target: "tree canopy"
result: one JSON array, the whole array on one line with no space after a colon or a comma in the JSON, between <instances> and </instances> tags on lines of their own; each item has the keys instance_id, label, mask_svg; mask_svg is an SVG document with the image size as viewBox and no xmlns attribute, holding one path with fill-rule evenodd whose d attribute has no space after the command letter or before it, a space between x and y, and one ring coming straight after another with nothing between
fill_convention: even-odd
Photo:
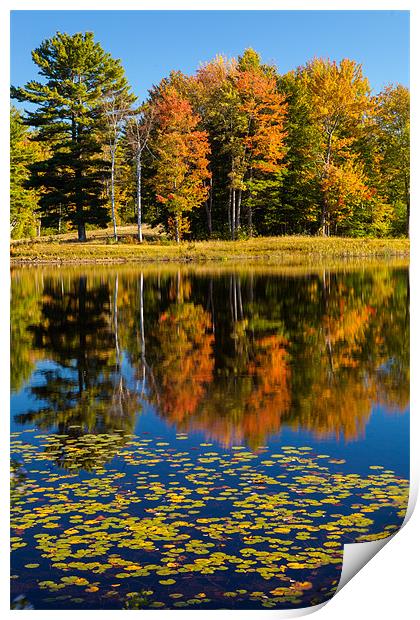
<instances>
[{"instance_id":1,"label":"tree canopy","mask_svg":"<svg viewBox=\"0 0 420 620\"><path fill-rule=\"evenodd\" d=\"M386 85L379 94L373 94L362 66L347 57L338 62L318 57L282 76L274 65L264 64L258 52L248 48L237 58L216 57L189 76L175 70L150 89L147 100L138 105L120 62L104 51L91 32L71 34L58 33L44 42L31 54L41 76L22 87L12 87L12 98L31 105L25 113L11 109L11 229L14 237L34 236L40 230L50 233L75 228L81 241L86 239L86 227L103 227L112 222L116 241L118 224L137 223L137 241L142 242L142 221L161 225L168 236L178 241L184 238L239 238L252 235L311 234L358 236L395 236L408 234L410 206L409 173L409 89L402 85Z\"/></svg>"}]
</instances>

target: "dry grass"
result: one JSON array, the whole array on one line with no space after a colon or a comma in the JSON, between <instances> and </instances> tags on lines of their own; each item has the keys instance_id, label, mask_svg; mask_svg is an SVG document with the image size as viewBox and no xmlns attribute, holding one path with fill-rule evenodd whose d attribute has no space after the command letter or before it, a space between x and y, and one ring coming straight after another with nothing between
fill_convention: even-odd
<instances>
[{"instance_id":1,"label":"dry grass","mask_svg":"<svg viewBox=\"0 0 420 620\"><path fill-rule=\"evenodd\" d=\"M19 241L11 244L11 263L58 263L62 264L97 263L197 262L222 261L238 262L249 261L280 265L318 264L328 259L409 258L409 239L356 239L332 237L328 238L295 236L283 237L266 237L237 241L217 241L185 242L179 244L162 240L156 230L146 229L144 244L133 242L134 227L124 227L121 231L121 240L118 244L111 242L110 231L94 231L86 244L75 241L74 234L56 236L47 240L43 239Z\"/></svg>"},{"instance_id":2,"label":"dry grass","mask_svg":"<svg viewBox=\"0 0 420 620\"><path fill-rule=\"evenodd\" d=\"M27 238L11 241L11 246L25 245L29 243L40 244L49 243L53 242L58 243L77 242L77 230L71 232L35 238ZM87 231L88 243L106 243L112 241L113 237L113 228L109 227L104 229L96 229ZM137 225L118 226L118 236L121 242L131 241L133 237L137 235ZM143 235L146 241L155 241L163 238L161 227L153 228L147 224L142 224Z\"/></svg>"}]
</instances>

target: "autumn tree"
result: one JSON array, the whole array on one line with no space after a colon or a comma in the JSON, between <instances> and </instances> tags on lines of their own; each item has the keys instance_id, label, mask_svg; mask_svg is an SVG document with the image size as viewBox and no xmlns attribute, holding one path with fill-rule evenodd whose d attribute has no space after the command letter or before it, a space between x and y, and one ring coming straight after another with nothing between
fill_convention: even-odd
<instances>
[{"instance_id":1,"label":"autumn tree","mask_svg":"<svg viewBox=\"0 0 420 620\"><path fill-rule=\"evenodd\" d=\"M367 185L367 180L362 163L357 161L355 157L351 156L347 156L347 158L341 166L330 164L321 184L321 188L326 216L326 220L329 233L350 234L357 229L353 217L359 206L363 206L371 199L371 192Z\"/></svg>"},{"instance_id":2,"label":"autumn tree","mask_svg":"<svg viewBox=\"0 0 420 620\"><path fill-rule=\"evenodd\" d=\"M217 145L228 170L227 178L228 198L228 222L231 235L234 240L241 225L243 191L258 191L258 179L279 174L285 153L284 142L285 133L284 126L286 107L283 96L277 92L275 72L272 67L262 65L259 55L253 49L247 49L238 61L225 59L220 56L197 71L196 80L198 91L198 103L203 120L203 125L209 133L212 144ZM248 202L248 227L252 232L252 201Z\"/></svg>"},{"instance_id":3,"label":"autumn tree","mask_svg":"<svg viewBox=\"0 0 420 620\"><path fill-rule=\"evenodd\" d=\"M178 243L184 233L189 232L189 222L186 214L192 210L201 206L206 199L209 190L204 181L210 178L208 163L209 146L207 132L198 130L199 118L193 111L190 102L181 96L173 86L168 86L163 88L156 103L156 117L157 129L153 146L157 158L156 173L153 182L158 201L166 208L168 215L167 225Z\"/></svg>"},{"instance_id":4,"label":"autumn tree","mask_svg":"<svg viewBox=\"0 0 420 620\"><path fill-rule=\"evenodd\" d=\"M313 120L311 109L311 102L308 97L300 73L295 71L291 71L278 77L278 89L284 96L288 105L285 126L286 131L285 144L287 150L286 165L281 184L278 188L278 195L267 204L265 216L267 222L264 231L269 231L273 234L298 233L312 234L316 233L319 227L319 206L321 199L319 184L313 181L317 178L319 163L318 153L321 149L321 136Z\"/></svg>"},{"instance_id":5,"label":"autumn tree","mask_svg":"<svg viewBox=\"0 0 420 620\"><path fill-rule=\"evenodd\" d=\"M209 189L205 207L207 231L210 235L216 230L220 232L224 231L227 219L229 230L231 232L231 210L228 199L231 195L230 183L228 174L231 169L231 159L229 155L228 140L232 127L237 124L237 99L231 78L236 69L236 61L219 55L214 60L199 67L192 82L189 97L194 108L200 116L202 128L208 133L211 146L211 151L209 156L211 176L208 181Z\"/></svg>"},{"instance_id":6,"label":"autumn tree","mask_svg":"<svg viewBox=\"0 0 420 620\"><path fill-rule=\"evenodd\" d=\"M260 57L254 50L248 48L239 59L237 78L236 82L241 101L240 108L246 118L246 132L243 138L241 167L244 171L243 182L250 193L263 192L266 184L270 182L270 177L278 184L282 183L280 174L284 168L285 146L284 142L286 135L284 126L287 109L284 96L278 92L277 88L275 71L273 67L262 65ZM237 210L236 215L233 219L236 227L240 227L242 189L239 189L237 199L232 198ZM248 226L252 235L252 201L248 202Z\"/></svg>"},{"instance_id":7,"label":"autumn tree","mask_svg":"<svg viewBox=\"0 0 420 620\"><path fill-rule=\"evenodd\" d=\"M336 168L341 166L347 160L353 144L362 128L366 116L372 113L373 106L368 79L363 74L361 65L349 59L344 59L339 63L328 60L315 58L297 72L304 88L309 107L311 121L319 134L316 156L316 173L312 181L319 183L321 190L320 232L324 235L329 234L332 222L328 209L330 204L328 196L331 175L336 176ZM351 182L355 180L355 175L341 175ZM357 185L363 185L363 177L361 173ZM357 169L362 172L362 165ZM357 170L353 166L353 173Z\"/></svg>"}]
</instances>

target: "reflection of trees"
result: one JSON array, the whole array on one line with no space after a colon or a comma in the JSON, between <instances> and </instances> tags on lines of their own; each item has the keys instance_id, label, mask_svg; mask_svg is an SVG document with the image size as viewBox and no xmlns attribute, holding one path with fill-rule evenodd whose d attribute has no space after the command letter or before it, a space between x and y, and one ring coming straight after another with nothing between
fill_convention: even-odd
<instances>
[{"instance_id":1,"label":"reflection of trees","mask_svg":"<svg viewBox=\"0 0 420 620\"><path fill-rule=\"evenodd\" d=\"M195 288L178 274L176 281L169 282L167 294L161 296L169 302L151 331L148 344L149 360L154 382L150 387L153 401L161 414L183 430L201 429L209 436L229 445L235 442L244 440L255 446L261 443L267 434L276 432L280 429L282 414L290 407L289 374L286 349L287 341L281 332L282 323L267 317L261 321L258 313L245 318L241 280L234 275L216 283L215 296L213 279L207 283L197 282L196 297L205 305L186 301ZM253 297L252 287L247 289Z\"/></svg>"},{"instance_id":2,"label":"reflection of trees","mask_svg":"<svg viewBox=\"0 0 420 620\"><path fill-rule=\"evenodd\" d=\"M54 430L62 436L62 447L57 450L57 462L67 466L73 453L75 459L83 453L76 441L87 433L96 435L109 433L115 430L132 430L139 405L139 398L127 385L122 369L118 338L118 278L114 281L112 301L110 286L102 282L93 282L83 276L66 282L63 278L49 278L44 281L39 322L31 327L36 350L41 350L49 361L38 368L36 378L30 388L30 396L39 402L39 406L16 417L20 423L34 423L42 429ZM94 464L95 446L91 445L91 459Z\"/></svg>"},{"instance_id":3,"label":"reflection of trees","mask_svg":"<svg viewBox=\"0 0 420 620\"><path fill-rule=\"evenodd\" d=\"M212 349L214 339L210 314L200 305L185 301L190 292L189 282L181 282L178 276L175 290L171 282L170 298L177 298L159 316L156 326L151 332L152 350L151 365L154 369L152 389L153 400L163 415L173 422L181 424L195 413L205 393L206 387L212 380L214 363Z\"/></svg>"},{"instance_id":4,"label":"reflection of trees","mask_svg":"<svg viewBox=\"0 0 420 620\"><path fill-rule=\"evenodd\" d=\"M386 305L381 305L378 309L378 328L375 336L377 346L380 350L381 362L377 369L376 376L377 395L378 400L385 408L403 410L407 407L409 400L409 371L410 367L409 360L410 355L409 326L409 273L407 269L394 279L394 287Z\"/></svg>"},{"instance_id":5,"label":"reflection of trees","mask_svg":"<svg viewBox=\"0 0 420 620\"><path fill-rule=\"evenodd\" d=\"M371 275L339 277L326 273L315 283L315 299L318 299L322 310L317 321L308 317L302 325L305 345L296 347L295 356L302 372L294 374L295 407L291 422L295 427L303 426L321 435L333 433L342 434L348 439L357 437L362 433L375 403L387 404L392 409L403 410L408 404L408 335L407 306L404 292L407 283L404 273L385 270L376 272L374 279Z\"/></svg>"},{"instance_id":6,"label":"reflection of trees","mask_svg":"<svg viewBox=\"0 0 420 620\"><path fill-rule=\"evenodd\" d=\"M340 434L349 439L361 434L376 402L388 410L404 410L408 403L408 379L409 367L408 278L406 270L382 269L341 273L326 272L303 277L263 276L246 272L212 277L172 272L144 276L138 272L110 272L103 276L52 276L36 279L12 279L14 300L28 310L25 328L17 326L17 318L25 312L14 309L16 357L14 369L23 368L21 377L29 373L28 359L43 359L29 390L40 406L21 415L19 419L67 435L67 443L72 449L56 459L64 464L77 446L80 454L87 448L79 438L132 430L140 399L149 400L160 415L184 431L198 429L226 445L243 442L253 447L261 446L270 434L278 433L284 424L308 429L320 435ZM90 451L97 458L104 445L93 446Z\"/></svg>"},{"instance_id":7,"label":"reflection of trees","mask_svg":"<svg viewBox=\"0 0 420 620\"><path fill-rule=\"evenodd\" d=\"M406 305L406 281L404 272L385 270L375 273L335 274L327 273L303 279L238 277L233 275L204 282L197 278L181 283L196 303L186 302L174 293L176 282L164 283L170 293L162 293L163 309L149 339L155 383L154 402L162 415L175 422L181 430L201 429L210 437L229 445L244 441L253 447L263 444L267 436L280 431L282 424L306 428L320 435L340 434L349 439L362 434L374 403L383 403L389 408L404 409L408 402L408 329ZM203 305L207 308L205 320Z\"/></svg>"},{"instance_id":8,"label":"reflection of trees","mask_svg":"<svg viewBox=\"0 0 420 620\"><path fill-rule=\"evenodd\" d=\"M209 438L216 439L228 446L245 442L252 447L261 446L268 435L279 432L284 414L288 412L290 405L290 371L288 363L287 342L281 335L271 335L254 340L253 353L242 375L221 375L214 380L207 397L200 405L193 420L189 421L185 428L199 428L205 432Z\"/></svg>"}]
</instances>

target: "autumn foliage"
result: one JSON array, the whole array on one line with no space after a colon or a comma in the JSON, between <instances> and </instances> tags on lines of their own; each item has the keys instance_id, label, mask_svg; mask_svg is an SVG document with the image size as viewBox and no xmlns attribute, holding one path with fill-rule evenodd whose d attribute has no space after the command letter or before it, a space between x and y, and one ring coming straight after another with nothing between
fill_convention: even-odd
<instances>
[{"instance_id":1,"label":"autumn foliage","mask_svg":"<svg viewBox=\"0 0 420 620\"><path fill-rule=\"evenodd\" d=\"M189 102L184 98L172 87L168 87L161 94L156 104L156 119L159 126L155 140L155 147L159 158L154 183L158 201L166 206L169 215L168 224L173 235L178 242L184 233L189 231L186 214L195 208L199 208L206 198L208 189L204 182L210 178L208 163L209 146L207 132L196 129L200 119L193 111Z\"/></svg>"},{"instance_id":2,"label":"autumn foliage","mask_svg":"<svg viewBox=\"0 0 420 620\"><path fill-rule=\"evenodd\" d=\"M408 234L410 206L409 148L410 136L410 92L405 86L388 84L374 94L361 64L346 57L339 61L316 57L282 76L275 65L264 63L260 55L250 47L235 59L217 55L214 59L203 63L190 76L175 70L150 89L146 102L137 105L119 61L107 60L118 68L118 80L95 90L95 107L84 103L82 133L86 143L82 158L76 153L81 144L63 142L52 137L71 133L71 112L87 94L74 88L64 94L68 111L62 120L55 111L63 106L62 84L73 71L72 61L90 57L91 49L104 53L91 34L70 36L59 34L34 52L34 60L57 87L30 82L24 87L11 89L14 98L40 105L35 113L21 114L14 110L11 117L12 185L11 225L13 236L34 235L37 227L51 233L79 222L81 240L85 236L85 220L105 227L112 215L114 238L117 242L117 225L137 222L139 243L143 241L142 222L161 226L171 239L240 238L256 235L296 234L388 237ZM77 164L77 176L70 201L65 187L74 180L68 171ZM96 65L76 69L89 72L84 83L98 79ZM28 147L23 160L19 148L23 130ZM60 40L65 41L65 58L61 56ZM57 48L61 63L51 54ZM48 48L48 63L41 57ZM91 188L79 193L81 184ZM107 170L106 160L111 160L111 171ZM65 80L55 80L59 72Z\"/></svg>"}]
</instances>

